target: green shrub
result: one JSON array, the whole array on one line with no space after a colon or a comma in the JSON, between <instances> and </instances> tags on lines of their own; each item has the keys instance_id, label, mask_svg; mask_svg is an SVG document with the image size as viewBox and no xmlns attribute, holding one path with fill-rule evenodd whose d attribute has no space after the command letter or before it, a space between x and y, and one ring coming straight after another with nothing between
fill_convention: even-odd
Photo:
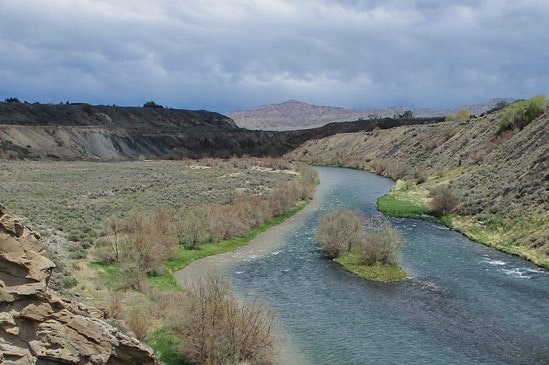
<instances>
[{"instance_id":1,"label":"green shrub","mask_svg":"<svg viewBox=\"0 0 549 365\"><path fill-rule=\"evenodd\" d=\"M81 110L83 111L90 116L95 114L95 111L91 104L85 103L83 105L82 103Z\"/></svg>"},{"instance_id":2,"label":"green shrub","mask_svg":"<svg viewBox=\"0 0 549 365\"><path fill-rule=\"evenodd\" d=\"M78 282L76 278L72 277L64 277L61 284L64 289L69 289L74 287L78 285Z\"/></svg>"},{"instance_id":3,"label":"green shrub","mask_svg":"<svg viewBox=\"0 0 549 365\"><path fill-rule=\"evenodd\" d=\"M463 109L461 109L454 114L453 114L446 116L445 121L466 121L470 119L471 117L470 113Z\"/></svg>"},{"instance_id":4,"label":"green shrub","mask_svg":"<svg viewBox=\"0 0 549 365\"><path fill-rule=\"evenodd\" d=\"M142 106L145 108L149 108L162 109L163 107L163 106L158 104L153 101L148 101Z\"/></svg>"},{"instance_id":5,"label":"green shrub","mask_svg":"<svg viewBox=\"0 0 549 365\"><path fill-rule=\"evenodd\" d=\"M498 133L515 128L521 130L543 113L548 101L545 95L541 94L530 99L516 102L508 106L502 111L502 115L498 125Z\"/></svg>"},{"instance_id":6,"label":"green shrub","mask_svg":"<svg viewBox=\"0 0 549 365\"><path fill-rule=\"evenodd\" d=\"M68 258L71 259L81 259L86 257L87 256L87 252L86 251L82 245L78 243L72 243L67 246L68 253Z\"/></svg>"}]
</instances>

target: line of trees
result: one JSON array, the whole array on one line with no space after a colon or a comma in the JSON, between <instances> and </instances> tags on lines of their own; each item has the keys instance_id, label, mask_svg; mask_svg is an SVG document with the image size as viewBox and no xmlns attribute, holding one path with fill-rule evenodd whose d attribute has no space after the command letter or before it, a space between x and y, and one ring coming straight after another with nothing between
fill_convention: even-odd
<instances>
[{"instance_id":1,"label":"line of trees","mask_svg":"<svg viewBox=\"0 0 549 365\"><path fill-rule=\"evenodd\" d=\"M317 177L314 169L304 165L297 168L299 176L293 180L279 182L269 193L249 196L235 194L226 204L206 204L194 207L187 207L174 211L159 209L149 212L134 210L123 219L111 218L105 222L106 236L95 244L94 251L94 259L98 262L108 264L120 264L127 273L128 286L136 288L146 275L161 273L164 268L163 262L173 256L175 249L179 244L191 249L199 249L202 244L220 241L243 235L246 231L290 210L299 200L312 198Z\"/></svg>"}]
</instances>

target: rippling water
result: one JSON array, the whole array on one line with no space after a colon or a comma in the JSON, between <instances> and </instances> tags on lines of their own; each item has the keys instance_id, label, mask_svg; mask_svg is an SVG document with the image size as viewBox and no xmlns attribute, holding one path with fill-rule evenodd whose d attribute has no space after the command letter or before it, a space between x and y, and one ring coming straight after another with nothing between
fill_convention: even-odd
<instances>
[{"instance_id":1,"label":"rippling water","mask_svg":"<svg viewBox=\"0 0 549 365\"><path fill-rule=\"evenodd\" d=\"M321 206L302 225L287 236L287 244L272 254L230 268L230 275L237 289L245 295L263 295L277 314L277 318L296 347L311 364L549 364L549 276L547 271L539 269L527 262L472 242L455 232L427 222L405 219L391 219L407 240L401 264L412 278L400 283L378 283L361 280L344 271L335 264L322 258L314 238L314 230L322 211L336 207L345 207L363 212L367 215L379 215L375 208L375 200L391 188L392 181L361 171L331 168L318 168L322 184L316 194Z\"/></svg>"}]
</instances>

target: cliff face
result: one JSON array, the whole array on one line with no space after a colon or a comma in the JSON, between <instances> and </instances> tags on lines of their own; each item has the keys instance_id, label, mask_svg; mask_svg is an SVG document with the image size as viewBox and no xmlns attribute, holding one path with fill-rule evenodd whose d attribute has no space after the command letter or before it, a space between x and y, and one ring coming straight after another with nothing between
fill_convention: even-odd
<instances>
[{"instance_id":1,"label":"cliff face","mask_svg":"<svg viewBox=\"0 0 549 365\"><path fill-rule=\"evenodd\" d=\"M278 156L290 151L307 140L321 138L338 133L344 133L381 128L391 128L398 125L430 123L437 122L437 118L395 120L383 119L333 123L315 129L279 132L243 129L237 127L231 119L218 113L201 111L80 105L52 105L9 103L0 103L0 158L34 159L87 160L132 160L140 158L184 158L217 157L226 158L234 155L267 156Z\"/></svg>"},{"instance_id":2,"label":"cliff face","mask_svg":"<svg viewBox=\"0 0 549 365\"><path fill-rule=\"evenodd\" d=\"M103 312L57 296L48 292L48 282L54 265L44 254L38 236L10 215L0 206L0 364L44 364L48 363L89 364L159 364L149 348L105 322Z\"/></svg>"},{"instance_id":3,"label":"cliff face","mask_svg":"<svg viewBox=\"0 0 549 365\"><path fill-rule=\"evenodd\" d=\"M121 160L144 158L171 158L226 157L245 154L258 155L282 153L280 143L270 134L258 131L251 131L238 128L231 119L221 114L207 111L175 110L169 109L79 105L54 105L11 103L0 103L0 158L27 158L40 159L44 158L68 160L80 159Z\"/></svg>"}]
</instances>

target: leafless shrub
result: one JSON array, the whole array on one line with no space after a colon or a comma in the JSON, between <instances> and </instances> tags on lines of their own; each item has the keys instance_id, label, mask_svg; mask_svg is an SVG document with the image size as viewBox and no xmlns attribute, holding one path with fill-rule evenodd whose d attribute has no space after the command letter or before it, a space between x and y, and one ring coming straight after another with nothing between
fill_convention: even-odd
<instances>
[{"instance_id":1,"label":"leafless shrub","mask_svg":"<svg viewBox=\"0 0 549 365\"><path fill-rule=\"evenodd\" d=\"M93 259L96 262L106 264L112 264L118 262L118 254L113 249L112 243L110 237L106 237L96 241L91 251Z\"/></svg>"},{"instance_id":2,"label":"leafless shrub","mask_svg":"<svg viewBox=\"0 0 549 365\"><path fill-rule=\"evenodd\" d=\"M179 243L191 249L196 249L202 244L209 241L211 238L209 230L209 224L211 213L211 209L207 206L199 206L199 207L188 209L181 209L178 214L178 219L176 233Z\"/></svg>"},{"instance_id":3,"label":"leafless shrub","mask_svg":"<svg viewBox=\"0 0 549 365\"><path fill-rule=\"evenodd\" d=\"M123 228L124 236L120 243L120 261L129 273L138 278L146 274L156 273L162 271L162 262L171 257L176 244L175 225L171 215L166 211L162 210L158 210L150 214L146 214L134 211L124 220Z\"/></svg>"},{"instance_id":4,"label":"leafless shrub","mask_svg":"<svg viewBox=\"0 0 549 365\"><path fill-rule=\"evenodd\" d=\"M267 157L262 159L258 160L258 165L261 167L269 168L277 170L285 170L290 169L290 165L289 165L288 161L280 158Z\"/></svg>"},{"instance_id":5,"label":"leafless shrub","mask_svg":"<svg viewBox=\"0 0 549 365\"><path fill-rule=\"evenodd\" d=\"M104 221L103 226L106 236L96 242L92 251L94 258L97 262L108 264L117 263L120 261L120 254L122 242L124 239L124 229L126 228L123 221L116 216L112 216Z\"/></svg>"},{"instance_id":6,"label":"leafless shrub","mask_svg":"<svg viewBox=\"0 0 549 365\"><path fill-rule=\"evenodd\" d=\"M151 313L155 315L158 318L162 318L168 327L171 329L175 324L181 315L181 308L183 301L184 303L185 294L181 292L173 292L159 291L161 292L156 292L152 295L154 302L151 308Z\"/></svg>"},{"instance_id":7,"label":"leafless shrub","mask_svg":"<svg viewBox=\"0 0 549 365\"><path fill-rule=\"evenodd\" d=\"M150 316L148 313L144 313L140 310L133 310L128 313L127 324L131 331L135 334L136 338L140 340L144 340L150 327Z\"/></svg>"},{"instance_id":8,"label":"leafless shrub","mask_svg":"<svg viewBox=\"0 0 549 365\"><path fill-rule=\"evenodd\" d=\"M386 160L382 159L373 159L369 164L369 169L376 173L377 174L381 175L386 171L388 163Z\"/></svg>"},{"instance_id":9,"label":"leafless shrub","mask_svg":"<svg viewBox=\"0 0 549 365\"><path fill-rule=\"evenodd\" d=\"M431 189L430 193L431 199L430 206L433 213L438 214L445 214L449 213L455 209L458 203L457 199L451 192L447 186L443 185L439 185Z\"/></svg>"},{"instance_id":10,"label":"leafless shrub","mask_svg":"<svg viewBox=\"0 0 549 365\"><path fill-rule=\"evenodd\" d=\"M249 229L241 219L239 219L239 216L234 214L234 205L216 205L211 207L209 226L209 233L213 241L215 242L227 239L244 234L247 229Z\"/></svg>"},{"instance_id":11,"label":"leafless shrub","mask_svg":"<svg viewBox=\"0 0 549 365\"><path fill-rule=\"evenodd\" d=\"M119 319L121 314L123 310L122 301L120 296L117 292L113 292L109 297L105 309L108 317L114 319Z\"/></svg>"},{"instance_id":12,"label":"leafless shrub","mask_svg":"<svg viewBox=\"0 0 549 365\"><path fill-rule=\"evenodd\" d=\"M414 168L412 175L415 180L416 185L417 184L420 184L424 183L427 179L427 174L424 170L417 168L415 170Z\"/></svg>"},{"instance_id":13,"label":"leafless shrub","mask_svg":"<svg viewBox=\"0 0 549 365\"><path fill-rule=\"evenodd\" d=\"M361 240L361 235L363 234L362 223L362 216L345 209L339 209L325 213L321 218L316 233L316 238L320 245L323 254L330 259L337 258L342 254L351 250L351 247Z\"/></svg>"},{"instance_id":14,"label":"leafless shrub","mask_svg":"<svg viewBox=\"0 0 549 365\"><path fill-rule=\"evenodd\" d=\"M395 264L399 257L401 249L404 243L403 239L396 229L387 221L376 218L372 218L368 220L367 227L358 248L359 256L362 262L369 265L376 263L387 264Z\"/></svg>"},{"instance_id":15,"label":"leafless shrub","mask_svg":"<svg viewBox=\"0 0 549 365\"><path fill-rule=\"evenodd\" d=\"M399 179L403 177L408 173L409 169L408 165L402 162L397 161L386 164L385 173L390 177L394 179Z\"/></svg>"},{"instance_id":16,"label":"leafless shrub","mask_svg":"<svg viewBox=\"0 0 549 365\"><path fill-rule=\"evenodd\" d=\"M183 355L196 364L233 364L246 362L256 364L271 364L275 354L276 347L273 324L274 320L273 314L261 300L256 299L240 303L231 292L227 282L217 275L212 275L187 290L186 300L183 304L182 317L177 326L176 331L181 337L183 345L181 350Z\"/></svg>"}]
</instances>

